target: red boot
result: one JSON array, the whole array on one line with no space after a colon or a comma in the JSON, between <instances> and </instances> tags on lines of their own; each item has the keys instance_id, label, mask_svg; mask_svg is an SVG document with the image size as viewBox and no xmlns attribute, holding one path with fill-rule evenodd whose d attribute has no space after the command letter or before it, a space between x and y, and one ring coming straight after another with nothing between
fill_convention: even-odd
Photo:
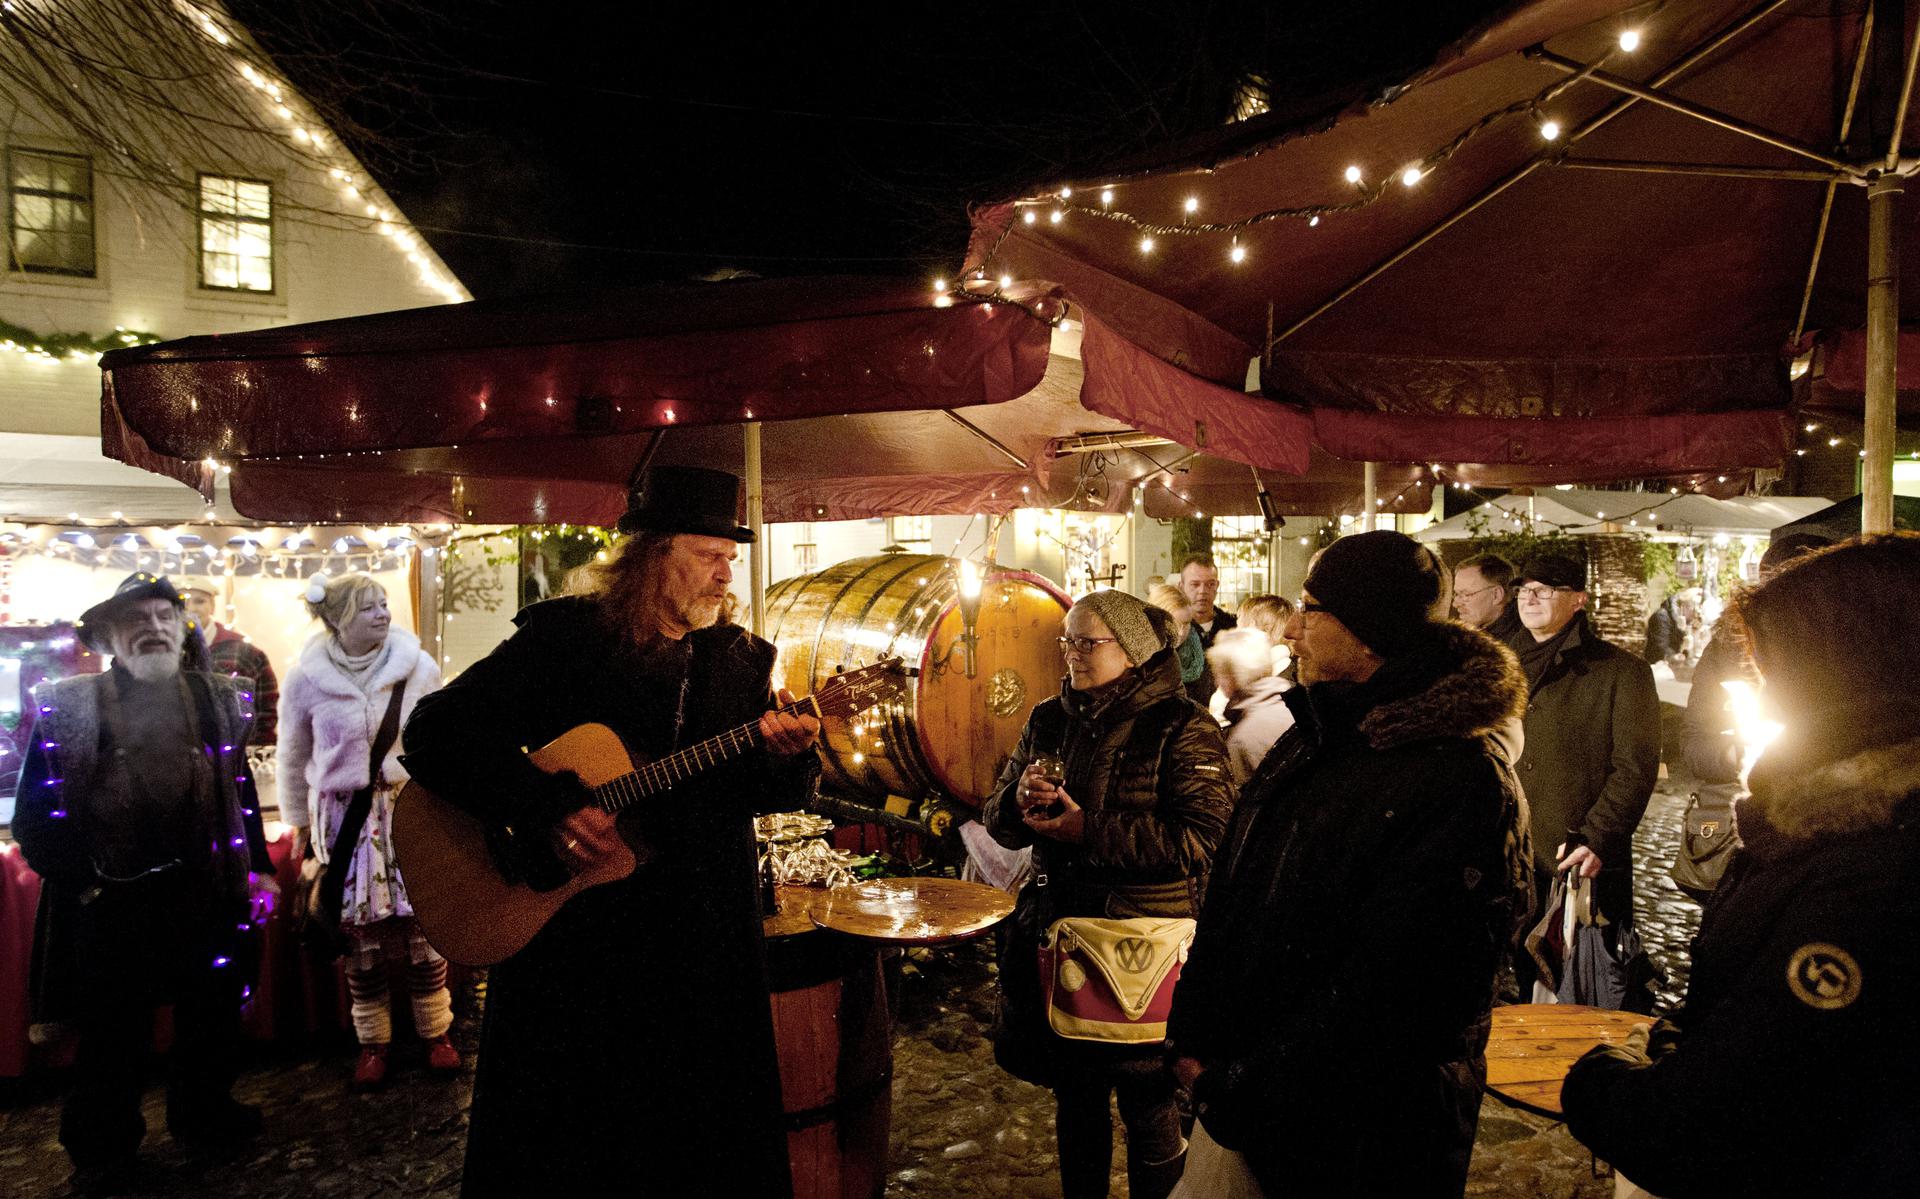
<instances>
[{"instance_id":1,"label":"red boot","mask_svg":"<svg viewBox=\"0 0 1920 1199\"><path fill-rule=\"evenodd\" d=\"M461 1065L461 1058L459 1052L451 1043L449 1036L445 1033L426 1042L428 1049L426 1063L430 1070L440 1073L450 1073L458 1071Z\"/></svg>"},{"instance_id":2,"label":"red boot","mask_svg":"<svg viewBox=\"0 0 1920 1199\"><path fill-rule=\"evenodd\" d=\"M389 1046L385 1044L368 1044L362 1046L353 1074L352 1089L369 1092L383 1086L387 1079Z\"/></svg>"}]
</instances>

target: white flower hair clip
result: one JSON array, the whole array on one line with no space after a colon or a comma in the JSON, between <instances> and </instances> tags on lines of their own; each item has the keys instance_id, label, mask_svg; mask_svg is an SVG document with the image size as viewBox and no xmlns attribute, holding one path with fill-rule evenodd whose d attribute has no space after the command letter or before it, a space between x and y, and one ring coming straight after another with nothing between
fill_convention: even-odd
<instances>
[{"instance_id":1,"label":"white flower hair clip","mask_svg":"<svg viewBox=\"0 0 1920 1199\"><path fill-rule=\"evenodd\" d=\"M309 577L304 594L306 600L311 603L318 604L324 601L330 578L326 573L322 572Z\"/></svg>"}]
</instances>

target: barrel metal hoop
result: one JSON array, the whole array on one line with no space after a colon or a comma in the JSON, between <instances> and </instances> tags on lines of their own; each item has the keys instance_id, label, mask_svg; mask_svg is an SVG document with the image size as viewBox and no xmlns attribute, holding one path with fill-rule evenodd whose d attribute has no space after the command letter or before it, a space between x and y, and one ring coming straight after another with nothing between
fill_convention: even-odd
<instances>
[{"instance_id":1,"label":"barrel metal hoop","mask_svg":"<svg viewBox=\"0 0 1920 1199\"><path fill-rule=\"evenodd\" d=\"M872 572L884 558L872 561L848 577L823 607L819 629L815 632L810 667L813 676L810 682L812 690L818 690L826 677L821 660L821 649L828 630L833 624L831 619L839 604L859 581ZM837 755L829 753L820 755L825 767L838 776L844 785L857 789L853 779L837 760Z\"/></svg>"},{"instance_id":2,"label":"barrel metal hoop","mask_svg":"<svg viewBox=\"0 0 1920 1199\"><path fill-rule=\"evenodd\" d=\"M871 1102L876 1095L890 1087L893 1076L893 1068L891 1064L881 1074L842 1093L828 1103L783 1114L787 1131L796 1132L837 1120L844 1111L862 1107Z\"/></svg>"},{"instance_id":3,"label":"barrel metal hoop","mask_svg":"<svg viewBox=\"0 0 1920 1199\"><path fill-rule=\"evenodd\" d=\"M902 568L874 590L850 627L855 630L865 628L868 619L881 598L886 595L894 585L916 571L927 569L929 564L919 555L884 555L855 577L864 578L889 561L900 563ZM870 788L876 788L885 795L890 789L882 779L872 757L868 756L862 763ZM905 756L901 751L895 735L897 731L889 719L889 743L893 748L892 760L898 761ZM889 652L898 635L898 617L894 635L889 641ZM902 774L910 777L912 772L902 770ZM843 588L841 596L848 590Z\"/></svg>"}]
</instances>

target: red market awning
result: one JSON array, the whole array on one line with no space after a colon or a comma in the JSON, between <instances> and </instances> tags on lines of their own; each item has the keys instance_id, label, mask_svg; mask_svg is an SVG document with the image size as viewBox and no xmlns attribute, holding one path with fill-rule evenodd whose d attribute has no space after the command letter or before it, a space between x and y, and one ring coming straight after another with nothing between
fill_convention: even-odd
<instances>
[{"instance_id":1,"label":"red market awning","mask_svg":"<svg viewBox=\"0 0 1920 1199\"><path fill-rule=\"evenodd\" d=\"M1864 180L1788 147L1830 157L1860 50L1863 5L1756 4L1753 0L1675 0L1659 7L1606 0L1536 0L1495 17L1405 84L1334 113L1270 113L1112 172L1042 182L1025 194L976 211L967 272L1053 289L1119 337L1188 373L1233 387L1256 356L1264 399L1311 415L1316 446L1339 457L1565 470L1565 482L1776 467L1791 450L1789 351L1814 330L1857 328L1865 318L1866 212ZM1906 202L1897 217L1903 269L1920 269L1920 207ZM1701 118L1701 113L1775 135L1770 144ZM1920 288L1902 296L1906 317L1920 320ZM1858 168L1865 150L1832 161Z\"/></svg>"}]
</instances>

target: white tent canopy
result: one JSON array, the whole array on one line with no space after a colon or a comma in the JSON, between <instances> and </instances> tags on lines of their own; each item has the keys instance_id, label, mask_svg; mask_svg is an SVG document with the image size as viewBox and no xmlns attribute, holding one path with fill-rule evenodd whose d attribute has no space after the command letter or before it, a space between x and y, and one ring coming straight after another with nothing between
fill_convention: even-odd
<instances>
[{"instance_id":1,"label":"white tent canopy","mask_svg":"<svg viewBox=\"0 0 1920 1199\"><path fill-rule=\"evenodd\" d=\"M1702 495L1555 488L1529 494L1511 493L1435 524L1414 535L1419 540L1430 543L1471 538L1479 528L1490 534L1532 527L1534 531L1558 530L1567 534L1640 533L1661 541L1721 536L1742 537L1765 536L1774 528L1831 506L1832 501L1821 497L1743 497L1725 501Z\"/></svg>"}]
</instances>

